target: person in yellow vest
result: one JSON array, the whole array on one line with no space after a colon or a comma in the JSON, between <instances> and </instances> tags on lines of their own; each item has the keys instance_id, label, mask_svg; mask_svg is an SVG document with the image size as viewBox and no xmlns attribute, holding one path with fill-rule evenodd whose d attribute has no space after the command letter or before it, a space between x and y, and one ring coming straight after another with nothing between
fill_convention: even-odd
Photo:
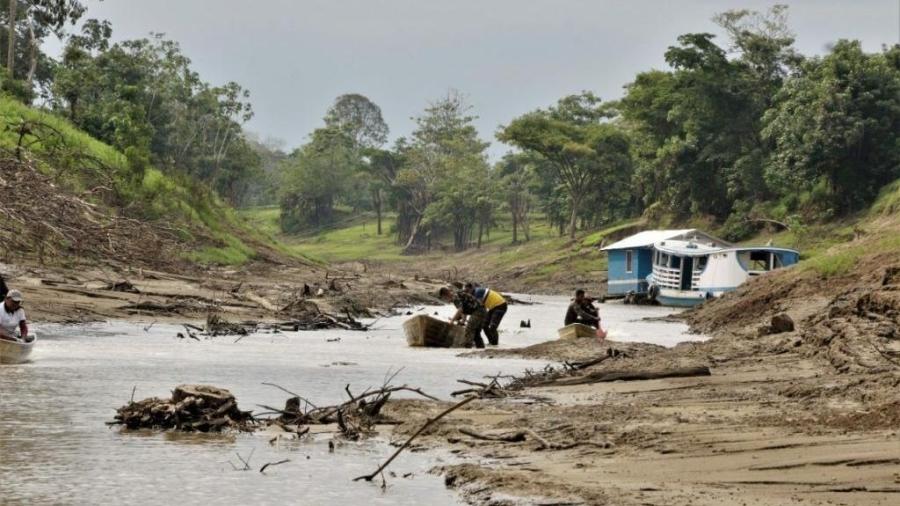
<instances>
[{"instance_id":1,"label":"person in yellow vest","mask_svg":"<svg viewBox=\"0 0 900 506\"><path fill-rule=\"evenodd\" d=\"M499 342L499 335L498 328L508 308L507 302L499 292L483 287L478 286L473 288L473 294L478 301L482 304L487 311L484 322L483 329L490 345L496 346Z\"/></svg>"}]
</instances>

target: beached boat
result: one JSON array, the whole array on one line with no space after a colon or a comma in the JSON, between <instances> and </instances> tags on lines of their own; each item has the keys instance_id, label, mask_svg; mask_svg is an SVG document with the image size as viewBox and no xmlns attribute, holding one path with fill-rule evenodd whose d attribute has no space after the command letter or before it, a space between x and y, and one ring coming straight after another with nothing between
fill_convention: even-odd
<instances>
[{"instance_id":1,"label":"beached boat","mask_svg":"<svg viewBox=\"0 0 900 506\"><path fill-rule=\"evenodd\" d=\"M793 265L799 261L799 254L796 250L767 246L737 246L695 229L678 230L657 230L641 232L603 248L609 255L607 298L623 297L626 303L646 301L675 306L692 306L734 290L750 278Z\"/></svg>"},{"instance_id":2,"label":"beached boat","mask_svg":"<svg viewBox=\"0 0 900 506\"><path fill-rule=\"evenodd\" d=\"M18 364L27 361L30 354L36 341L36 334L30 334L28 342L18 341L13 341L4 339L0 339L0 364Z\"/></svg>"},{"instance_id":3,"label":"beached boat","mask_svg":"<svg viewBox=\"0 0 900 506\"><path fill-rule=\"evenodd\" d=\"M417 315L404 322L403 326L409 346L416 347L440 347L445 348L456 347L461 348L466 346L464 327L456 325L425 315Z\"/></svg>"}]
</instances>

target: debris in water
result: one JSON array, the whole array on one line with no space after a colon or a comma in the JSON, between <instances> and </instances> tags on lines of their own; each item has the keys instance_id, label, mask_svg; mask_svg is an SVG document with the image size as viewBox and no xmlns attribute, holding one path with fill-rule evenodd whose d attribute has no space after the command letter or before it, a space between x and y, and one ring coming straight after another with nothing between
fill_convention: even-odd
<instances>
[{"instance_id":1,"label":"debris in water","mask_svg":"<svg viewBox=\"0 0 900 506\"><path fill-rule=\"evenodd\" d=\"M129 429L149 428L154 429L173 429L182 431L217 432L227 429L246 431L253 430L255 423L250 411L239 411L234 397L228 390L206 385L179 385L173 391L171 399L163 399L154 397L130 403L118 409L114 421L106 423L110 425L123 425Z\"/></svg>"}]
</instances>

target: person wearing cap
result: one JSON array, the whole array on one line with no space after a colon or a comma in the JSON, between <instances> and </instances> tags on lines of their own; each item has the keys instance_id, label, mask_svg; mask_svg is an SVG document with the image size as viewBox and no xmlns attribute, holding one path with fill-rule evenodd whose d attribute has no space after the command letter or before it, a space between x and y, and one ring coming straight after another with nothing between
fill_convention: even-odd
<instances>
[{"instance_id":1,"label":"person wearing cap","mask_svg":"<svg viewBox=\"0 0 900 506\"><path fill-rule=\"evenodd\" d=\"M15 335L16 329L18 328L22 341L26 340L28 336L28 329L24 310L21 306L23 299L21 292L14 289L8 291L2 305L3 306L0 310L0 338L10 340L18 340Z\"/></svg>"}]
</instances>

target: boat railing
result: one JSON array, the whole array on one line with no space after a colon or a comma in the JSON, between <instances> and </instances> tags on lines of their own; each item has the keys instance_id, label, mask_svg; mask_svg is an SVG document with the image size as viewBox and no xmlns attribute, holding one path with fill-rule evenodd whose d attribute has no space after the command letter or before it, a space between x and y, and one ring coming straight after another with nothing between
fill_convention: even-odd
<instances>
[{"instance_id":1,"label":"boat railing","mask_svg":"<svg viewBox=\"0 0 900 506\"><path fill-rule=\"evenodd\" d=\"M681 271L679 269L653 265L653 279L660 288L673 289L680 289Z\"/></svg>"},{"instance_id":2,"label":"boat railing","mask_svg":"<svg viewBox=\"0 0 900 506\"><path fill-rule=\"evenodd\" d=\"M682 290L681 281L681 268L672 268L654 265L653 270L653 276L656 283L660 288L672 289L677 290ZM701 273L694 272L691 278L691 289L695 289L699 284Z\"/></svg>"}]
</instances>

